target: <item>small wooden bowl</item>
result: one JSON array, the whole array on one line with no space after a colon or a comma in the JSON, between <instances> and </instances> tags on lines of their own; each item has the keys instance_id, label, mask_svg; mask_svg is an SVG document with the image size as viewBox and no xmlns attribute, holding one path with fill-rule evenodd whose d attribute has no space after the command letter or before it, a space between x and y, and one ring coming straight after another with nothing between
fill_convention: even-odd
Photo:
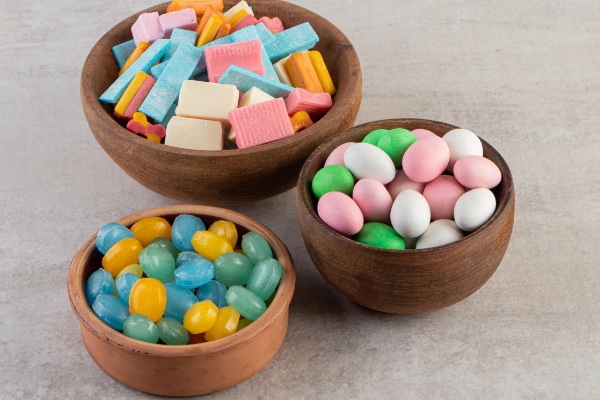
<instances>
[{"instance_id":1,"label":"small wooden bowl","mask_svg":"<svg viewBox=\"0 0 600 400\"><path fill-rule=\"evenodd\" d=\"M322 145L312 154L303 167L297 186L297 209L301 230L307 250L314 264L326 280L337 290L352 301L373 309L389 313L408 314L427 312L447 307L465 299L479 289L494 273L501 261L508 245L513 228L515 195L511 172L501 155L483 139L484 156L495 162L502 172L502 183L493 190L497 200L497 210L491 219L477 231L456 242L435 248L420 250L385 250L364 245L338 233L321 221L316 212L316 200L312 194L311 183L317 171L321 169L330 153L341 144L349 142L360 142L371 131L378 129L404 128L410 130L421 128L429 130L440 136L457 127L439 122L414 119L394 119L373 122L355 127L334 137Z\"/></svg>"},{"instance_id":2,"label":"small wooden bowl","mask_svg":"<svg viewBox=\"0 0 600 400\"><path fill-rule=\"evenodd\" d=\"M352 45L343 33L327 20L301 7L277 0L251 0L250 4L257 16L279 17L287 29L308 21L320 37L315 49L322 53L337 89L333 107L325 116L311 127L291 137L275 142L251 148L219 151L203 151L182 149L155 143L131 133L121 126L112 115L114 107L100 102L99 97L116 79L119 70L111 48L132 39L131 27L141 13L158 11L161 15L166 12L167 3L150 8L128 18L113 28L99 40L89 54L82 71L80 91L83 109L90 128L99 144L120 168L142 185L164 196L188 203L212 205L231 205L258 201L280 194L294 187L303 164L311 153L325 140L353 125L360 106L362 94L362 77L358 57ZM239 0L225 0L225 9L235 5Z\"/></svg>"},{"instance_id":3,"label":"small wooden bowl","mask_svg":"<svg viewBox=\"0 0 600 400\"><path fill-rule=\"evenodd\" d=\"M225 389L246 380L262 369L275 356L283 341L287 330L289 305L294 292L296 276L294 264L287 247L265 226L234 211L206 206L178 205L157 208L130 215L117 221L127 227L144 218L160 216L172 222L178 214L191 214L202 218L207 225L219 219L229 220L236 224L240 237L251 230L256 232L265 238L273 250L276 259L281 263L283 271L277 294L265 313L254 322L239 332L220 340L199 344L180 346L171 346L147 343L130 338L108 326L97 317L87 302L84 292L84 281L101 266L102 255L95 247L96 234L91 237L75 256L71 264L68 276L68 293L73 311L79 320L83 341L92 359L109 375L120 382L135 389L154 394L169 396L188 396L209 393Z\"/></svg>"}]
</instances>

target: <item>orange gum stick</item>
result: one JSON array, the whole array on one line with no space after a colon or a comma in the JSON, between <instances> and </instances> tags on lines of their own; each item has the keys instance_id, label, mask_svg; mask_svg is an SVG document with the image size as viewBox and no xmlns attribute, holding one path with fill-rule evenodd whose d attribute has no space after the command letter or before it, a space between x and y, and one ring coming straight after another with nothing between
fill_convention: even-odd
<instances>
[{"instance_id":1,"label":"orange gum stick","mask_svg":"<svg viewBox=\"0 0 600 400\"><path fill-rule=\"evenodd\" d=\"M200 47L214 40L219 30L223 24L223 22L218 16L214 15L209 20L199 37L196 43L196 47Z\"/></svg>"},{"instance_id":2,"label":"orange gum stick","mask_svg":"<svg viewBox=\"0 0 600 400\"><path fill-rule=\"evenodd\" d=\"M127 60L118 74L119 78L141 55L151 46L149 44L145 42L141 42L136 48Z\"/></svg>"},{"instance_id":3,"label":"orange gum stick","mask_svg":"<svg viewBox=\"0 0 600 400\"><path fill-rule=\"evenodd\" d=\"M226 22L224 22L221 26L219 30L216 35L214 40L216 40L228 35L232 27L232 26L230 23Z\"/></svg>"},{"instance_id":4,"label":"orange gum stick","mask_svg":"<svg viewBox=\"0 0 600 400\"><path fill-rule=\"evenodd\" d=\"M224 8L222 0L216 1L205 1L183 2L175 2L171 4L167 7L167 12L171 12L178 11L188 8L194 9L196 15L202 15L212 8L216 11L222 12Z\"/></svg>"},{"instance_id":5,"label":"orange gum stick","mask_svg":"<svg viewBox=\"0 0 600 400\"><path fill-rule=\"evenodd\" d=\"M321 85L310 60L306 54L302 53L296 53L291 56L289 60L284 64L296 88L297 86L305 89L312 93L319 93L323 91Z\"/></svg>"},{"instance_id":6,"label":"orange gum stick","mask_svg":"<svg viewBox=\"0 0 600 400\"><path fill-rule=\"evenodd\" d=\"M314 68L316 76L317 76L320 82L324 92L331 94L332 96L336 93L336 89L333 83L323 58L320 52L316 51L310 51L308 56Z\"/></svg>"},{"instance_id":7,"label":"orange gum stick","mask_svg":"<svg viewBox=\"0 0 600 400\"><path fill-rule=\"evenodd\" d=\"M200 35L209 21L212 16L216 15L218 16L222 16L222 21L225 22L225 17L219 12L211 8L209 8L198 21L198 26L195 31Z\"/></svg>"},{"instance_id":8,"label":"orange gum stick","mask_svg":"<svg viewBox=\"0 0 600 400\"><path fill-rule=\"evenodd\" d=\"M290 119L291 124L295 134L313 125L313 122L307 112L303 111L299 111L293 115Z\"/></svg>"}]
</instances>

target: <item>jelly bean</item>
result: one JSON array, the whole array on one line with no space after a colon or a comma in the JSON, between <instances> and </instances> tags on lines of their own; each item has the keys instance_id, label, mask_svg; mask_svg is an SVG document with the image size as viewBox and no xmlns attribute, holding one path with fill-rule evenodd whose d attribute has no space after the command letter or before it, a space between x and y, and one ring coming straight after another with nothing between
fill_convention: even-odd
<instances>
[{"instance_id":1,"label":"jelly bean","mask_svg":"<svg viewBox=\"0 0 600 400\"><path fill-rule=\"evenodd\" d=\"M251 324L251 323L255 321L245 318L240 320L237 327L236 332L239 331L244 328Z\"/></svg>"},{"instance_id":2,"label":"jelly bean","mask_svg":"<svg viewBox=\"0 0 600 400\"><path fill-rule=\"evenodd\" d=\"M273 258L273 254L271 249L268 243L262 236L255 232L249 232L243 236L242 241L242 248L244 253L255 266L258 262L268 258Z\"/></svg>"},{"instance_id":3,"label":"jelly bean","mask_svg":"<svg viewBox=\"0 0 600 400\"><path fill-rule=\"evenodd\" d=\"M165 344L170 345L187 345L190 341L190 337L189 333L180 322L172 318L162 317L156 324L159 334L160 338Z\"/></svg>"},{"instance_id":4,"label":"jelly bean","mask_svg":"<svg viewBox=\"0 0 600 400\"><path fill-rule=\"evenodd\" d=\"M163 315L166 307L167 296L164 285L159 280L152 278L142 278L134 284L129 297L129 309L132 314L135 313L144 315L151 319L154 322L158 321Z\"/></svg>"},{"instance_id":5,"label":"jelly bean","mask_svg":"<svg viewBox=\"0 0 600 400\"><path fill-rule=\"evenodd\" d=\"M190 215L183 214L178 216L174 221L171 233L173 243L180 251L193 251L194 249L191 241L195 233L199 231L205 231L206 229L204 222L200 218Z\"/></svg>"},{"instance_id":6,"label":"jelly bean","mask_svg":"<svg viewBox=\"0 0 600 400\"><path fill-rule=\"evenodd\" d=\"M324 195L319 201L317 205L318 214L322 221L330 227L341 234L349 236L357 234L364 224L364 217L359 207L353 199L343 193L337 192L331 192Z\"/></svg>"},{"instance_id":7,"label":"jelly bean","mask_svg":"<svg viewBox=\"0 0 600 400\"><path fill-rule=\"evenodd\" d=\"M361 210L365 221L370 222L390 223L390 214L393 202L391 195L382 183L374 179L366 178L357 182L352 193L352 198Z\"/></svg>"},{"instance_id":8,"label":"jelly bean","mask_svg":"<svg viewBox=\"0 0 600 400\"><path fill-rule=\"evenodd\" d=\"M393 180L396 173L396 169L394 163L387 153L375 146L368 143L356 143L348 148L344 154L344 163L356 179L372 178L380 181L383 185L387 184Z\"/></svg>"},{"instance_id":9,"label":"jelly bean","mask_svg":"<svg viewBox=\"0 0 600 400\"><path fill-rule=\"evenodd\" d=\"M431 222L425 233L419 237L416 245L416 249L425 249L440 246L454 242L464 237L464 233L453 220L443 219Z\"/></svg>"},{"instance_id":10,"label":"jelly bean","mask_svg":"<svg viewBox=\"0 0 600 400\"><path fill-rule=\"evenodd\" d=\"M101 253L105 255L108 250L115 244L120 241L126 238L133 238L134 236L132 232L129 229L122 225L114 222L109 222L102 227L97 235L96 240L96 246Z\"/></svg>"},{"instance_id":11,"label":"jelly bean","mask_svg":"<svg viewBox=\"0 0 600 400\"><path fill-rule=\"evenodd\" d=\"M217 259L214 264L215 276L217 281L227 286L233 286L237 285L242 286L246 284L253 269L253 264L245 255L234 252L224 254Z\"/></svg>"},{"instance_id":12,"label":"jelly bean","mask_svg":"<svg viewBox=\"0 0 600 400\"><path fill-rule=\"evenodd\" d=\"M196 295L197 301L209 300L213 302L219 309L223 307L227 306L225 295L227 291L227 287L223 284L217 281L212 280L199 287Z\"/></svg>"},{"instance_id":13,"label":"jelly bean","mask_svg":"<svg viewBox=\"0 0 600 400\"><path fill-rule=\"evenodd\" d=\"M151 241L159 237L163 237L168 240L171 240L171 226L166 219L159 217L151 217L140 220L131 227L131 231L137 240L141 243L143 247L147 247Z\"/></svg>"},{"instance_id":14,"label":"jelly bean","mask_svg":"<svg viewBox=\"0 0 600 400\"><path fill-rule=\"evenodd\" d=\"M349 142L341 145L336 148L329 156L325 162L324 166L326 167L332 165L339 165L345 167L344 158L345 151L356 142Z\"/></svg>"},{"instance_id":15,"label":"jelly bean","mask_svg":"<svg viewBox=\"0 0 600 400\"><path fill-rule=\"evenodd\" d=\"M457 181L462 185L469 189L484 188L491 189L499 185L502 177L500 169L490 160L484 157L478 156L464 156L456 162L453 170Z\"/></svg>"},{"instance_id":16,"label":"jelly bean","mask_svg":"<svg viewBox=\"0 0 600 400\"><path fill-rule=\"evenodd\" d=\"M190 339L189 344L196 344L205 343L208 341L206 341L204 333L195 334L189 333L189 335Z\"/></svg>"},{"instance_id":17,"label":"jelly bean","mask_svg":"<svg viewBox=\"0 0 600 400\"><path fill-rule=\"evenodd\" d=\"M255 320L261 316L266 311L267 307L264 301L250 290L240 286L231 286L226 293L226 300L228 304L234 308L243 316L248 319Z\"/></svg>"},{"instance_id":18,"label":"jelly bean","mask_svg":"<svg viewBox=\"0 0 600 400\"><path fill-rule=\"evenodd\" d=\"M140 278L132 273L126 273L116 279L116 289L119 297L129 305L129 297L133 286Z\"/></svg>"},{"instance_id":19,"label":"jelly bean","mask_svg":"<svg viewBox=\"0 0 600 400\"><path fill-rule=\"evenodd\" d=\"M162 248L168 251L172 255L174 260L176 260L177 259L180 252L175 246L172 242L162 237L159 237L155 239L147 246L150 247L157 247Z\"/></svg>"},{"instance_id":20,"label":"jelly bean","mask_svg":"<svg viewBox=\"0 0 600 400\"><path fill-rule=\"evenodd\" d=\"M460 197L456 203L454 211L455 220L459 228L468 232L472 232L478 229L486 223L493 215L496 209L496 200L494 195L489 189L483 188L478 188L467 192Z\"/></svg>"},{"instance_id":21,"label":"jelly bean","mask_svg":"<svg viewBox=\"0 0 600 400\"><path fill-rule=\"evenodd\" d=\"M412 181L408 178L403 170L398 170L395 177L388 187L388 189L393 201L400 193L405 190L411 189L423 194L426 184Z\"/></svg>"},{"instance_id":22,"label":"jelly bean","mask_svg":"<svg viewBox=\"0 0 600 400\"><path fill-rule=\"evenodd\" d=\"M109 295L113 293L114 289L114 283L112 275L107 271L101 268L96 271L90 275L87 282L86 289L86 298L89 304L92 305L96 299L98 295L103 294Z\"/></svg>"},{"instance_id":23,"label":"jelly bean","mask_svg":"<svg viewBox=\"0 0 600 400\"><path fill-rule=\"evenodd\" d=\"M265 299L265 304L266 304L268 308L273 301L277 293L277 291L274 291L271 295L266 301Z\"/></svg>"},{"instance_id":24,"label":"jelly bean","mask_svg":"<svg viewBox=\"0 0 600 400\"><path fill-rule=\"evenodd\" d=\"M389 155L397 169L401 168L402 164L402 160L405 153L410 146L417 141L416 136L406 129L393 129L383 134L377 143L377 146Z\"/></svg>"},{"instance_id":25,"label":"jelly bean","mask_svg":"<svg viewBox=\"0 0 600 400\"><path fill-rule=\"evenodd\" d=\"M159 330L152 320L145 315L137 314L131 314L127 319L123 325L123 333L127 336L142 341L150 343L157 343L159 339Z\"/></svg>"},{"instance_id":26,"label":"jelly bean","mask_svg":"<svg viewBox=\"0 0 600 400\"><path fill-rule=\"evenodd\" d=\"M248 280L246 288L262 299L263 301L267 299L272 295L279 283L282 273L282 268L280 262L274 259L265 259L256 264Z\"/></svg>"},{"instance_id":27,"label":"jelly bean","mask_svg":"<svg viewBox=\"0 0 600 400\"><path fill-rule=\"evenodd\" d=\"M143 274L143 270L139 264L132 264L122 269L117 276L117 279L121 276L126 273L131 273L141 278Z\"/></svg>"},{"instance_id":28,"label":"jelly bean","mask_svg":"<svg viewBox=\"0 0 600 400\"><path fill-rule=\"evenodd\" d=\"M215 222L209 227L208 231L212 232L226 239L231 245L234 249L238 240L238 233L235 224L229 221L221 220Z\"/></svg>"},{"instance_id":29,"label":"jelly bean","mask_svg":"<svg viewBox=\"0 0 600 400\"><path fill-rule=\"evenodd\" d=\"M197 253L207 258L211 261L215 261L220 256L225 253L232 252L233 250L230 242L213 232L203 231L199 231L193 236L192 241L193 246Z\"/></svg>"},{"instance_id":30,"label":"jelly bean","mask_svg":"<svg viewBox=\"0 0 600 400\"><path fill-rule=\"evenodd\" d=\"M176 265L178 267L180 267L185 263L192 260L196 260L201 259L208 260L207 258L195 252L189 251L182 251L177 258Z\"/></svg>"},{"instance_id":31,"label":"jelly bean","mask_svg":"<svg viewBox=\"0 0 600 400\"><path fill-rule=\"evenodd\" d=\"M102 260L102 267L113 275L112 276L116 278L120 271L129 265L138 263L139 258L138 257L143 248L140 242L134 238L126 238L113 245L105 255Z\"/></svg>"},{"instance_id":32,"label":"jelly bean","mask_svg":"<svg viewBox=\"0 0 600 400\"><path fill-rule=\"evenodd\" d=\"M184 316L187 310L198 301L195 296L186 289L174 283L169 283L164 285L167 297L166 303L166 307L164 312L164 316L175 319L181 323L183 323Z\"/></svg>"},{"instance_id":33,"label":"jelly bean","mask_svg":"<svg viewBox=\"0 0 600 400\"><path fill-rule=\"evenodd\" d=\"M160 280L167 278L175 272L175 263L174 259L169 251L160 247L148 247L139 253L139 262L142 269L148 277Z\"/></svg>"},{"instance_id":34,"label":"jelly bean","mask_svg":"<svg viewBox=\"0 0 600 400\"><path fill-rule=\"evenodd\" d=\"M99 294L97 297L92 306L94 313L105 323L114 329L121 331L123 330L123 325L130 314L126 303L122 300L108 294Z\"/></svg>"},{"instance_id":35,"label":"jelly bean","mask_svg":"<svg viewBox=\"0 0 600 400\"><path fill-rule=\"evenodd\" d=\"M370 246L386 249L400 250L404 250L405 248L404 240L397 233L392 227L378 222L371 222L365 224L355 238L357 242Z\"/></svg>"},{"instance_id":36,"label":"jelly bean","mask_svg":"<svg viewBox=\"0 0 600 400\"><path fill-rule=\"evenodd\" d=\"M351 173L347 168L337 165L330 165L319 170L315 175L312 181L312 190L317 199L319 199L328 192L341 192L351 197L354 186L354 178Z\"/></svg>"},{"instance_id":37,"label":"jelly bean","mask_svg":"<svg viewBox=\"0 0 600 400\"><path fill-rule=\"evenodd\" d=\"M405 190L399 194L393 204L390 217L393 227L397 233L403 237L413 238L419 236L424 233L428 226L431 219L431 213L427 201L423 195L413 190Z\"/></svg>"},{"instance_id":38,"label":"jelly bean","mask_svg":"<svg viewBox=\"0 0 600 400\"><path fill-rule=\"evenodd\" d=\"M236 332L239 321L240 315L233 307L229 306L218 309L217 315L215 323L209 330L205 332L205 339L210 342L230 335Z\"/></svg>"},{"instance_id":39,"label":"jelly bean","mask_svg":"<svg viewBox=\"0 0 600 400\"><path fill-rule=\"evenodd\" d=\"M455 164L461 158L468 156L483 156L483 148L482 143L478 136L469 130L463 129L454 129L445 134L442 138L447 144L449 149L449 162L447 168L447 172L453 172Z\"/></svg>"},{"instance_id":40,"label":"jelly bean","mask_svg":"<svg viewBox=\"0 0 600 400\"><path fill-rule=\"evenodd\" d=\"M377 146L378 143L382 136L388 132L388 130L384 129L379 129L374 131L373 131L367 135L365 137L362 141L364 143L368 143Z\"/></svg>"},{"instance_id":41,"label":"jelly bean","mask_svg":"<svg viewBox=\"0 0 600 400\"><path fill-rule=\"evenodd\" d=\"M436 136L431 136L419 140L412 145L406 152L402 160L402 166L408 178L415 182L429 182L435 179L445 171L449 162L449 149L447 143L442 139Z\"/></svg>"},{"instance_id":42,"label":"jelly bean","mask_svg":"<svg viewBox=\"0 0 600 400\"><path fill-rule=\"evenodd\" d=\"M427 184L423 192L423 194L429 205L431 212L431 217L433 220L448 219L454 219L454 209L457 201L466 191L464 187L453 176L447 175L442 175Z\"/></svg>"},{"instance_id":43,"label":"jelly bean","mask_svg":"<svg viewBox=\"0 0 600 400\"><path fill-rule=\"evenodd\" d=\"M206 332L213 326L216 321L218 310L216 306L209 300L203 300L205 301L198 302L188 309L184 317L184 326L190 333L195 334Z\"/></svg>"},{"instance_id":44,"label":"jelly bean","mask_svg":"<svg viewBox=\"0 0 600 400\"><path fill-rule=\"evenodd\" d=\"M207 260L193 260L186 263L175 271L175 279L177 284L182 287L187 289L200 287L214 278L214 268L212 263Z\"/></svg>"}]
</instances>

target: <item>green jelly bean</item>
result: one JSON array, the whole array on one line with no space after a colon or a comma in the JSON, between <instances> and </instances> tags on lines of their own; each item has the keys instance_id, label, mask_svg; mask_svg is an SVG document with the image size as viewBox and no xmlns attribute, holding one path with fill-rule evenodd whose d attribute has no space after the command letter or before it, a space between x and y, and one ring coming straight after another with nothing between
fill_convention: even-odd
<instances>
[{"instance_id":1,"label":"green jelly bean","mask_svg":"<svg viewBox=\"0 0 600 400\"><path fill-rule=\"evenodd\" d=\"M188 331L176 320L172 318L166 317L162 317L156 324L159 334L160 339L167 345L187 345L190 339Z\"/></svg>"},{"instance_id":2,"label":"green jelly bean","mask_svg":"<svg viewBox=\"0 0 600 400\"><path fill-rule=\"evenodd\" d=\"M410 146L417 141L416 136L411 132L405 129L393 129L381 136L376 145L378 147L390 156L393 161L396 168L401 170L402 166L402 160L405 153Z\"/></svg>"},{"instance_id":3,"label":"green jelly bean","mask_svg":"<svg viewBox=\"0 0 600 400\"><path fill-rule=\"evenodd\" d=\"M241 286L246 285L254 267L251 261L244 255L234 252L222 254L214 263L215 277L217 281L228 287L237 285Z\"/></svg>"},{"instance_id":4,"label":"green jelly bean","mask_svg":"<svg viewBox=\"0 0 600 400\"><path fill-rule=\"evenodd\" d=\"M352 173L345 167L338 165L330 165L319 170L314 177L312 183L312 190L315 196L319 199L328 192L341 192L351 197L354 187L354 179Z\"/></svg>"},{"instance_id":5,"label":"green jelly bean","mask_svg":"<svg viewBox=\"0 0 600 400\"><path fill-rule=\"evenodd\" d=\"M266 300L265 299L265 304L269 307L274 299L277 293L276 289L271 296Z\"/></svg>"},{"instance_id":6,"label":"green jelly bean","mask_svg":"<svg viewBox=\"0 0 600 400\"><path fill-rule=\"evenodd\" d=\"M368 143L373 145L376 146L378 142L383 135L389 131L387 130L383 129L380 129L373 131L366 136L363 140L362 142L364 143Z\"/></svg>"},{"instance_id":7,"label":"green jelly bean","mask_svg":"<svg viewBox=\"0 0 600 400\"><path fill-rule=\"evenodd\" d=\"M148 277L157 279L162 281L163 279L167 278L175 272L175 261L171 253L166 249L159 247L148 247L139 253L139 262L142 269Z\"/></svg>"},{"instance_id":8,"label":"green jelly bean","mask_svg":"<svg viewBox=\"0 0 600 400\"><path fill-rule=\"evenodd\" d=\"M254 265L263 260L269 258L273 258L273 254L271 249L268 243L262 236L255 232L249 232L243 236L241 245L244 253Z\"/></svg>"},{"instance_id":9,"label":"green jelly bean","mask_svg":"<svg viewBox=\"0 0 600 400\"><path fill-rule=\"evenodd\" d=\"M157 238L153 240L149 243L148 247L158 247L163 248L169 251L176 261L180 252L175 246L172 242L165 238L161 237L157 237Z\"/></svg>"},{"instance_id":10,"label":"green jelly bean","mask_svg":"<svg viewBox=\"0 0 600 400\"><path fill-rule=\"evenodd\" d=\"M138 314L131 314L124 323L123 328L123 332L125 335L138 340L150 343L157 343L159 339L159 331L157 327L151 319L144 315Z\"/></svg>"},{"instance_id":11,"label":"green jelly bean","mask_svg":"<svg viewBox=\"0 0 600 400\"><path fill-rule=\"evenodd\" d=\"M244 318L239 321L236 332L239 331L244 328L251 324L251 323L255 321Z\"/></svg>"},{"instance_id":12,"label":"green jelly bean","mask_svg":"<svg viewBox=\"0 0 600 400\"><path fill-rule=\"evenodd\" d=\"M403 250L406 248L403 240L392 227L378 222L371 222L365 224L359 233L355 237L356 241L366 245L386 249Z\"/></svg>"},{"instance_id":13,"label":"green jelly bean","mask_svg":"<svg viewBox=\"0 0 600 400\"><path fill-rule=\"evenodd\" d=\"M282 273L282 268L280 263L274 259L267 259L259 262L254 268L248 280L246 288L255 294L263 300L267 300L272 295L279 283Z\"/></svg>"},{"instance_id":14,"label":"green jelly bean","mask_svg":"<svg viewBox=\"0 0 600 400\"><path fill-rule=\"evenodd\" d=\"M266 311L267 307L263 300L249 290L241 286L231 286L225 295L227 303L237 311L245 318L255 320L261 316Z\"/></svg>"}]
</instances>

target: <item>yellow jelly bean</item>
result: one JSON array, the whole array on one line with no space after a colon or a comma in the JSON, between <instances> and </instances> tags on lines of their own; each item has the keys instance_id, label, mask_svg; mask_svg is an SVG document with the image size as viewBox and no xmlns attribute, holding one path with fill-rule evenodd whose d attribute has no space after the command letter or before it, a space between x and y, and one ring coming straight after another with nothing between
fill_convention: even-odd
<instances>
[{"instance_id":1,"label":"yellow jelly bean","mask_svg":"<svg viewBox=\"0 0 600 400\"><path fill-rule=\"evenodd\" d=\"M132 264L135 264L139 262L139 254L143 249L141 242L134 238L127 238L118 242L110 248L103 258L102 263L103 268L108 271L116 278L121 271L126 267Z\"/></svg>"},{"instance_id":2,"label":"yellow jelly bean","mask_svg":"<svg viewBox=\"0 0 600 400\"><path fill-rule=\"evenodd\" d=\"M230 335L236 332L239 321L240 315L233 307L227 306L219 309L214 325L205 333L205 339L208 341L213 341Z\"/></svg>"},{"instance_id":3,"label":"yellow jelly bean","mask_svg":"<svg viewBox=\"0 0 600 400\"><path fill-rule=\"evenodd\" d=\"M115 113L122 117L133 99L136 95L146 79L148 75L142 71L139 71L135 76L117 103L115 107Z\"/></svg>"},{"instance_id":4,"label":"yellow jelly bean","mask_svg":"<svg viewBox=\"0 0 600 400\"><path fill-rule=\"evenodd\" d=\"M218 309L212 301L208 300L204 300L196 303L189 308L185 314L183 325L190 333L195 334L206 332L213 327L217 319Z\"/></svg>"},{"instance_id":5,"label":"yellow jelly bean","mask_svg":"<svg viewBox=\"0 0 600 400\"><path fill-rule=\"evenodd\" d=\"M131 273L141 278L143 273L143 269L142 271L140 264L132 264L122 269L119 273L116 278L118 279L121 276L126 273Z\"/></svg>"},{"instance_id":6,"label":"yellow jelly bean","mask_svg":"<svg viewBox=\"0 0 600 400\"><path fill-rule=\"evenodd\" d=\"M311 51L308 56L313 66L317 76L324 91L332 95L336 94L336 90L323 58L320 52L316 51Z\"/></svg>"},{"instance_id":7,"label":"yellow jelly bean","mask_svg":"<svg viewBox=\"0 0 600 400\"><path fill-rule=\"evenodd\" d=\"M208 231L215 233L220 236L226 239L231 244L232 248L235 248L238 239L238 235L237 230L235 224L229 221L221 220L215 222L209 227Z\"/></svg>"},{"instance_id":8,"label":"yellow jelly bean","mask_svg":"<svg viewBox=\"0 0 600 400\"><path fill-rule=\"evenodd\" d=\"M131 227L131 231L136 239L138 239L144 248L147 247L150 242L158 237L162 237L170 241L171 239L171 226L166 219L159 217L151 217L140 220Z\"/></svg>"},{"instance_id":9,"label":"yellow jelly bean","mask_svg":"<svg viewBox=\"0 0 600 400\"><path fill-rule=\"evenodd\" d=\"M164 286L159 280L152 278L142 278L135 283L131 290L129 300L129 306L130 314L140 314L144 315L156 323L163 315L166 307L167 294Z\"/></svg>"},{"instance_id":10,"label":"yellow jelly bean","mask_svg":"<svg viewBox=\"0 0 600 400\"><path fill-rule=\"evenodd\" d=\"M223 254L233 252L233 248L230 242L222 237L213 232L205 231L197 231L194 235L191 241L192 245L196 252L212 261L214 261Z\"/></svg>"}]
</instances>

